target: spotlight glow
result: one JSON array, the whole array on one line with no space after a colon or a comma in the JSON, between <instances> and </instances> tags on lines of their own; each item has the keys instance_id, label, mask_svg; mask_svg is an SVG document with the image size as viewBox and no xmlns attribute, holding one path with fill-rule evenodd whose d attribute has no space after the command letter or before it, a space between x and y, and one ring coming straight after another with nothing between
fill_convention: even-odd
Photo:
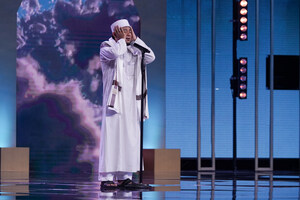
<instances>
[{"instance_id":1,"label":"spotlight glow","mask_svg":"<svg viewBox=\"0 0 300 200\"><path fill-rule=\"evenodd\" d=\"M248 3L246 0L242 0L240 3L240 4L242 7L246 7Z\"/></svg>"},{"instance_id":2,"label":"spotlight glow","mask_svg":"<svg viewBox=\"0 0 300 200\"><path fill-rule=\"evenodd\" d=\"M246 40L247 39L247 35L243 33L243 34L240 35L240 39L242 40Z\"/></svg>"},{"instance_id":3,"label":"spotlight glow","mask_svg":"<svg viewBox=\"0 0 300 200\"><path fill-rule=\"evenodd\" d=\"M244 92L242 92L239 94L240 98L246 98L247 96L248 95Z\"/></svg>"},{"instance_id":4,"label":"spotlight glow","mask_svg":"<svg viewBox=\"0 0 300 200\"><path fill-rule=\"evenodd\" d=\"M241 76L240 79L240 81L246 81L247 79L247 77L245 76Z\"/></svg>"},{"instance_id":5,"label":"spotlight glow","mask_svg":"<svg viewBox=\"0 0 300 200\"><path fill-rule=\"evenodd\" d=\"M240 20L240 22L244 24L245 23L247 23L247 18L246 17L242 17Z\"/></svg>"},{"instance_id":6,"label":"spotlight glow","mask_svg":"<svg viewBox=\"0 0 300 200\"><path fill-rule=\"evenodd\" d=\"M247 31L247 26L246 25L242 25L240 28L241 31L243 32Z\"/></svg>"},{"instance_id":7,"label":"spotlight glow","mask_svg":"<svg viewBox=\"0 0 300 200\"><path fill-rule=\"evenodd\" d=\"M240 64L245 65L247 64L247 60L245 59L241 59L240 62Z\"/></svg>"},{"instance_id":8,"label":"spotlight glow","mask_svg":"<svg viewBox=\"0 0 300 200\"><path fill-rule=\"evenodd\" d=\"M245 67L241 67L240 70L241 73L246 73L247 69Z\"/></svg>"},{"instance_id":9,"label":"spotlight glow","mask_svg":"<svg viewBox=\"0 0 300 200\"><path fill-rule=\"evenodd\" d=\"M245 90L247 88L246 84L241 84L240 87L241 90Z\"/></svg>"},{"instance_id":10,"label":"spotlight glow","mask_svg":"<svg viewBox=\"0 0 300 200\"><path fill-rule=\"evenodd\" d=\"M246 15L247 13L247 9L244 8L240 10L240 14L242 15Z\"/></svg>"}]
</instances>

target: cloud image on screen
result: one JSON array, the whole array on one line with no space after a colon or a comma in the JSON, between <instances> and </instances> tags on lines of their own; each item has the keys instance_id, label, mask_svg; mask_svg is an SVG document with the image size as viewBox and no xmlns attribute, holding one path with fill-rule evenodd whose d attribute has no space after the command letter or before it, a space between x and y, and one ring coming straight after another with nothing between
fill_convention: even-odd
<instances>
[{"instance_id":1,"label":"cloud image on screen","mask_svg":"<svg viewBox=\"0 0 300 200\"><path fill-rule=\"evenodd\" d=\"M17 66L16 70L17 78L17 146L23 146L30 147L30 170L55 172L82 171L96 171L98 163L101 120L102 114L102 79L101 66L99 60L99 49L101 42L111 37L110 26L116 19L127 18L138 36L139 33L140 20L136 9L132 0L69 0L23 0L17 14Z\"/></svg>"}]
</instances>

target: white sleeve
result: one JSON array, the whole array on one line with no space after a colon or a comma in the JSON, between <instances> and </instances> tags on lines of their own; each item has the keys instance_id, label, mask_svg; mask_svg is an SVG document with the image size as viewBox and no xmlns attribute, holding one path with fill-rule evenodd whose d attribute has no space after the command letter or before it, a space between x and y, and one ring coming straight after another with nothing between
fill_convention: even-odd
<instances>
[{"instance_id":1,"label":"white sleeve","mask_svg":"<svg viewBox=\"0 0 300 200\"><path fill-rule=\"evenodd\" d=\"M153 52L150 47L148 47L138 36L134 43L136 43L142 46L143 47L144 47L150 51L150 53L145 53L144 62L146 64L148 64L154 61L155 60L155 56Z\"/></svg>"},{"instance_id":2,"label":"white sleeve","mask_svg":"<svg viewBox=\"0 0 300 200\"><path fill-rule=\"evenodd\" d=\"M126 39L119 39L114 45L110 46L106 43L105 42L101 44L100 53L100 61L109 61L114 60L119 56L124 54L127 50L127 46L125 40Z\"/></svg>"}]
</instances>

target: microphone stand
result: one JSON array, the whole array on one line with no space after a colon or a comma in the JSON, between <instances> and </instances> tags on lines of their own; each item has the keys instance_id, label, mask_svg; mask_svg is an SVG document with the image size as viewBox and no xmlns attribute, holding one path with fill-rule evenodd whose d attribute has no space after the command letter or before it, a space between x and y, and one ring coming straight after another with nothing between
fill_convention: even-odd
<instances>
[{"instance_id":1,"label":"microphone stand","mask_svg":"<svg viewBox=\"0 0 300 200\"><path fill-rule=\"evenodd\" d=\"M144 93L145 75L145 66L144 61L145 53L150 53L150 50L138 44L133 42L132 45L141 51L142 55L141 64L141 71L142 75L141 80L142 81L141 88L141 116L140 121L141 119L140 130L140 171L139 182L142 183L143 175L143 168L142 164L143 154L143 128L144 110Z\"/></svg>"},{"instance_id":2,"label":"microphone stand","mask_svg":"<svg viewBox=\"0 0 300 200\"><path fill-rule=\"evenodd\" d=\"M141 113L140 136L140 171L139 182L142 183L143 177L143 168L142 164L143 154L143 127L144 109L144 89L145 71L144 56L146 51L141 49L140 49L142 54L141 65L141 71L142 75L141 79L142 83L141 88Z\"/></svg>"}]
</instances>

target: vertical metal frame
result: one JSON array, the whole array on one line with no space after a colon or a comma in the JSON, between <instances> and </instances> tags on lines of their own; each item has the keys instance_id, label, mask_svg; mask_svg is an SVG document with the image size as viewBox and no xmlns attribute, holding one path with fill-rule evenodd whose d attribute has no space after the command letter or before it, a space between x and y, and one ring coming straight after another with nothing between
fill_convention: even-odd
<instances>
[{"instance_id":1,"label":"vertical metal frame","mask_svg":"<svg viewBox=\"0 0 300 200\"><path fill-rule=\"evenodd\" d=\"M212 27L211 44L212 48L211 73L211 155L212 163L211 167L202 167L201 164L201 129L200 114L201 116L200 107L200 54L201 48L200 44L201 34L201 0L197 0L197 137L197 167L198 171L214 171L215 169L215 60L216 38L215 20L216 16L216 0L212 0L212 24L211 29Z\"/></svg>"},{"instance_id":2,"label":"vertical metal frame","mask_svg":"<svg viewBox=\"0 0 300 200\"><path fill-rule=\"evenodd\" d=\"M270 26L270 147L269 151L270 155L270 170L273 170L273 141L274 125L273 120L274 122L274 41L273 37L274 27L274 0L270 0L271 5L270 14L270 21L271 19Z\"/></svg>"},{"instance_id":3,"label":"vertical metal frame","mask_svg":"<svg viewBox=\"0 0 300 200\"><path fill-rule=\"evenodd\" d=\"M197 169L200 170L201 166L201 95L200 91L201 85L201 44L200 46L201 38L201 0L197 0L197 17L196 24L197 30L197 36L196 40L197 44Z\"/></svg>"},{"instance_id":4,"label":"vertical metal frame","mask_svg":"<svg viewBox=\"0 0 300 200\"><path fill-rule=\"evenodd\" d=\"M213 0L212 3L212 54L211 59L212 57L211 66L212 64L211 83L212 81L211 86L211 143L212 161L212 165L211 169L214 170L215 170L215 62L216 42L216 19L216 0Z\"/></svg>"},{"instance_id":5,"label":"vertical metal frame","mask_svg":"<svg viewBox=\"0 0 300 200\"><path fill-rule=\"evenodd\" d=\"M257 172L258 168L258 98L259 92L258 94L259 84L259 0L256 0L255 9L255 169Z\"/></svg>"},{"instance_id":6,"label":"vertical metal frame","mask_svg":"<svg viewBox=\"0 0 300 200\"><path fill-rule=\"evenodd\" d=\"M274 17L274 0L270 0L270 115L269 138L269 142L270 146L269 151L269 157L270 163L269 167L259 167L258 156L258 95L259 81L258 83L259 75L259 0L256 0L256 21L255 44L256 44L255 51L255 171L273 171L273 137L274 129L273 131L274 123L273 125L274 113L274 102L273 104L274 96L274 63L273 40L273 35L274 25L273 21Z\"/></svg>"},{"instance_id":7,"label":"vertical metal frame","mask_svg":"<svg viewBox=\"0 0 300 200\"><path fill-rule=\"evenodd\" d=\"M202 180L201 176L203 175L207 175L211 176L211 180L210 178L211 184L211 194L210 199L212 199L213 200L215 196L215 176L216 176L215 172L198 172L197 175L197 188L196 199L202 199L200 198L201 196L201 180Z\"/></svg>"},{"instance_id":8,"label":"vertical metal frame","mask_svg":"<svg viewBox=\"0 0 300 200\"><path fill-rule=\"evenodd\" d=\"M254 186L255 186L254 191L254 199L258 199L258 190L259 186L258 184L260 175L261 176L269 176L269 195L268 199L273 199L273 172L265 172L257 173L256 171L255 175Z\"/></svg>"},{"instance_id":9,"label":"vertical metal frame","mask_svg":"<svg viewBox=\"0 0 300 200\"><path fill-rule=\"evenodd\" d=\"M299 37L299 47L298 45L299 49L299 108L300 106L300 34ZM299 164L298 166L300 167L300 121L299 123L299 155L298 153L299 157L299 161L298 165ZM299 110L299 120L300 118L300 108ZM300 188L299 189L299 197L300 195ZM299 22L300 20L300 14L299 16ZM300 26L299 28L299 33L300 31ZM300 182L299 185L300 186Z\"/></svg>"}]
</instances>

